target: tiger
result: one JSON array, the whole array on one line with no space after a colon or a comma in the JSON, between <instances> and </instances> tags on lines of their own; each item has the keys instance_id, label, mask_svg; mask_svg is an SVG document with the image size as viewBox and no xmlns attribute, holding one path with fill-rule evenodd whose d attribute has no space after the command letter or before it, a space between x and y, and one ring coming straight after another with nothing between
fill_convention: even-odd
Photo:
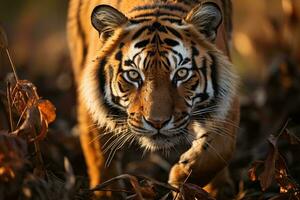
<instances>
[{"instance_id":1,"label":"tiger","mask_svg":"<svg viewBox=\"0 0 300 200\"><path fill-rule=\"evenodd\" d=\"M108 158L103 149L104 142L112 148L111 155L120 150L120 146L133 141L141 148L151 152L173 152L182 145L188 145L188 149L178 155L177 160L169 171L169 184L178 188L187 180L202 187L216 197L222 184L232 185L228 171L228 164L235 150L239 121L238 76L234 69L230 56L230 46L232 27L230 0L107 0L70 0L67 23L67 35L77 92L77 111L80 135L80 140L88 170L91 188L120 173L119 167L112 162L109 167L105 167ZM109 139L101 140L107 134L112 134L119 142L113 142ZM97 195L109 197L112 192L101 192Z\"/></svg>"}]
</instances>

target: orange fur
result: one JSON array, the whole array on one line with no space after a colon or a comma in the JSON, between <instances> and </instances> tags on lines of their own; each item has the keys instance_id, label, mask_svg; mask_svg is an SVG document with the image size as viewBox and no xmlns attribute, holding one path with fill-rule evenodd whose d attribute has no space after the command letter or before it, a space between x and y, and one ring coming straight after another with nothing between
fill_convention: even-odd
<instances>
[{"instance_id":1,"label":"orange fur","mask_svg":"<svg viewBox=\"0 0 300 200\"><path fill-rule=\"evenodd\" d=\"M122 31L120 30L113 42L104 45L99 38L99 34L91 25L90 17L93 9L100 4L108 4L119 10L127 16L136 15L141 11L130 13L128 12L135 6L160 2L157 0L145 0L141 1L131 0L122 1L118 0L70 0L67 29L68 40L76 83L78 87L83 80L82 73L86 66L96 67L97 63L95 61L96 58L110 54L113 48L119 44L118 40ZM189 162L179 162L175 164L170 172L169 181L172 185L179 186L187 177L192 169L192 173L190 177L192 181L206 187L209 192L216 193L217 182L222 182L220 179L230 183L226 169L227 164L234 152L235 146L235 140L237 131L235 126L227 123L216 122L218 126L227 130L231 133L232 139L216 134L211 134L212 139L211 146L217 152L202 150L202 147L197 148L197 142L186 152L181 157L180 161L185 158ZM107 179L120 173L117 168L113 163L109 169L104 168L105 158L101 148L103 141L93 139L104 130L97 130L93 128L95 124L84 103L84 97L78 94L78 116L80 132L80 138L88 169L90 180L90 186L93 187ZM228 44L231 26L230 5L227 0L210 0L209 2L215 2L221 9L223 16L223 21L218 30L218 35L215 42L218 49L222 51L225 55L230 56ZM238 97L234 97L234 100L231 102L229 111L225 119L238 126L239 120L239 106ZM146 98L137 98L130 109L133 113L140 109L147 100ZM207 51L218 51L210 43L202 42L202 38L198 38L197 34L195 34L195 40L202 44L203 48ZM168 97L175 98L169 87L165 86L158 91L157 98L161 98L161 93L170 94ZM188 5L178 4L190 10L200 2L208 2L207 0L200 0ZM159 108L157 104L152 104L161 112L170 112L170 108ZM158 85L162 86L166 77L161 77ZM110 192L105 192L98 194L101 196L111 196ZM181 101L174 106L179 109L183 109ZM142 91L143 96L147 97L147 91ZM176 0L168 0L166 1L176 3ZM196 30L189 29L191 34ZM162 76L158 71L156 76ZM149 114L146 109L144 115ZM161 100L166 101L169 99L162 99ZM219 173L222 175L215 176Z\"/></svg>"}]
</instances>

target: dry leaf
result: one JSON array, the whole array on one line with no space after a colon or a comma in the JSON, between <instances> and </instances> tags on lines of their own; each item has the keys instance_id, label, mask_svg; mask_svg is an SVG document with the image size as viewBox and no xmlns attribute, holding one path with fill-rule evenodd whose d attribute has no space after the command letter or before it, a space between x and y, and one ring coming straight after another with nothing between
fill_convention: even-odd
<instances>
[{"instance_id":1,"label":"dry leaf","mask_svg":"<svg viewBox=\"0 0 300 200\"><path fill-rule=\"evenodd\" d=\"M269 188L274 178L275 172L275 163L277 158L278 152L277 145L276 147L277 138L276 138L272 135L270 135L268 139L268 144L269 142L270 149L268 153L267 158L264 163L264 168L263 172L259 175L258 179L262 188L263 192L264 191L268 188Z\"/></svg>"},{"instance_id":2,"label":"dry leaf","mask_svg":"<svg viewBox=\"0 0 300 200\"><path fill-rule=\"evenodd\" d=\"M143 180L143 184L140 189L141 192L143 197L147 199L155 199L156 195L156 191L155 193L153 182L152 184L149 180L145 180L144 182Z\"/></svg>"},{"instance_id":3,"label":"dry leaf","mask_svg":"<svg viewBox=\"0 0 300 200\"><path fill-rule=\"evenodd\" d=\"M38 104L38 107L41 112L44 119L46 119L47 123L49 124L55 120L56 116L55 110L56 110L55 106L48 100L39 100L37 104Z\"/></svg>"},{"instance_id":4,"label":"dry leaf","mask_svg":"<svg viewBox=\"0 0 300 200\"><path fill-rule=\"evenodd\" d=\"M36 136L36 131L37 129L40 130L40 127L36 127L40 124L41 124L40 113L38 108L34 106L31 107L26 109L25 118L21 126L11 133L12 134L18 136L26 136L30 140Z\"/></svg>"},{"instance_id":5,"label":"dry leaf","mask_svg":"<svg viewBox=\"0 0 300 200\"><path fill-rule=\"evenodd\" d=\"M206 200L214 200L214 198L209 195L206 191L199 186L194 184L188 183L184 183L182 186L179 196L181 196L186 200L193 200L197 199Z\"/></svg>"},{"instance_id":6,"label":"dry leaf","mask_svg":"<svg viewBox=\"0 0 300 200\"><path fill-rule=\"evenodd\" d=\"M286 128L282 135L285 139L287 139L290 144L295 145L300 144L300 138L299 138L294 134L292 133L287 129Z\"/></svg>"}]
</instances>

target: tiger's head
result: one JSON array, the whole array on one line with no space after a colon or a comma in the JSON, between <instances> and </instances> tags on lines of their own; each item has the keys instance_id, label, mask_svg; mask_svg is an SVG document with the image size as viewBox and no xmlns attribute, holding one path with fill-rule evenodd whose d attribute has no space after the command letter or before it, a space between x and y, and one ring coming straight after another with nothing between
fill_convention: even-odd
<instances>
[{"instance_id":1,"label":"tiger's head","mask_svg":"<svg viewBox=\"0 0 300 200\"><path fill-rule=\"evenodd\" d=\"M214 43L219 25L222 21L222 14L218 7L213 3L200 4L190 11L172 4L165 4L137 7L130 12L130 16L126 16L111 6L105 5L99 5L93 10L91 20L94 27L99 33L101 42L103 46L97 50L97 59L89 64L84 70L80 91L85 102L94 119L98 122L99 126L105 127L122 137L124 141L133 138L139 142L141 146L151 150L167 149L183 141L191 139L192 135L190 130L194 123L201 124L208 115L215 117L224 118L229 107L235 90L235 80L230 62L221 52L217 50Z\"/></svg>"}]
</instances>

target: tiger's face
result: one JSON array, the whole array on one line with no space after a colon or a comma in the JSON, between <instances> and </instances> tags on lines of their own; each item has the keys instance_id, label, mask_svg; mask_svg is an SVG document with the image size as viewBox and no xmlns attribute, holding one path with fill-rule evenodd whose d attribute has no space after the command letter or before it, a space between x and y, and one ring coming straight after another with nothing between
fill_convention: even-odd
<instances>
[{"instance_id":1,"label":"tiger's face","mask_svg":"<svg viewBox=\"0 0 300 200\"><path fill-rule=\"evenodd\" d=\"M129 19L111 6L101 5L95 8L92 15L92 23L99 32L103 42L103 49L98 56L99 65L93 68L85 70L85 90L90 91L86 85L92 86L89 82L91 74L96 76L99 91L92 91L99 93L94 99L89 92L84 93L95 102L88 103L89 108L94 114L94 119L106 126L111 124L114 129L126 129L125 133L136 139L144 147L151 150L166 149L186 140L191 140L189 130L195 115L199 115L199 110L219 101L221 96L219 83L224 81L217 68L220 63L216 60L220 55L212 43L216 36L217 28L221 21L221 13L215 5L209 4L199 6L184 18L175 12L168 13L168 8L154 7L148 15L140 14L142 8L137 8L135 14ZM101 116L94 111L101 107ZM95 98L102 98L101 102Z\"/></svg>"}]
</instances>

